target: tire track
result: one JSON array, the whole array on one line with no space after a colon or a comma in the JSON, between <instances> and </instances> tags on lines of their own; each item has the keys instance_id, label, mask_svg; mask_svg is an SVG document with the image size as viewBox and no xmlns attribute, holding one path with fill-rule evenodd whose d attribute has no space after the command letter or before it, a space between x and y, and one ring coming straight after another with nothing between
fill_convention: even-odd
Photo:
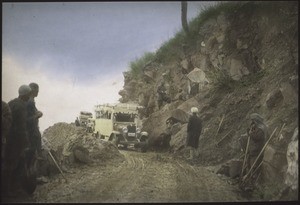
<instances>
[{"instance_id":1,"label":"tire track","mask_svg":"<svg viewBox=\"0 0 300 205\"><path fill-rule=\"evenodd\" d=\"M125 161L119 164L107 164L106 166L88 167L80 170L74 177L70 184L59 185L54 189L49 191L48 195L51 199L45 202L77 202L116 203L123 202L121 203L162 202L205 202L228 201L236 201L237 194L233 192L230 186L213 174L209 172L203 167L192 166L184 161L172 158L170 155L151 152L143 153L125 150L120 151L125 157Z\"/></svg>"}]
</instances>

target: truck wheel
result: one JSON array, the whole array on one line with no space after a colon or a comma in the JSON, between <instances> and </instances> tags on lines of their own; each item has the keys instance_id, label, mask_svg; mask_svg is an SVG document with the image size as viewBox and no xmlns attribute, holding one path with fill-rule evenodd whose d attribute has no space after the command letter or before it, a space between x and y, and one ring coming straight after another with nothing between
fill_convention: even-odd
<instances>
[{"instance_id":1,"label":"truck wheel","mask_svg":"<svg viewBox=\"0 0 300 205\"><path fill-rule=\"evenodd\" d=\"M146 144L141 147L141 152L145 153L146 151L147 153L148 147L148 140L146 140Z\"/></svg>"},{"instance_id":2,"label":"truck wheel","mask_svg":"<svg viewBox=\"0 0 300 205\"><path fill-rule=\"evenodd\" d=\"M146 146L141 147L141 152L143 153L147 152L148 148L148 145L144 145Z\"/></svg>"}]
</instances>

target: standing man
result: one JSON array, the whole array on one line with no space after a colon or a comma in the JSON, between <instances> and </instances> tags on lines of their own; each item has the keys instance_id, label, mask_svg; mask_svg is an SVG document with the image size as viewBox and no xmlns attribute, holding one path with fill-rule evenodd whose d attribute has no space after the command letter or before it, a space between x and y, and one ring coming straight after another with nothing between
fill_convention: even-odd
<instances>
[{"instance_id":1,"label":"standing man","mask_svg":"<svg viewBox=\"0 0 300 205\"><path fill-rule=\"evenodd\" d=\"M192 115L189 119L187 129L187 137L186 146L189 147L190 151L190 157L187 159L193 159L195 154L198 156L198 152L197 151L199 143L199 140L202 129L202 122L200 118L198 116L198 108L194 107L191 108Z\"/></svg>"},{"instance_id":2,"label":"standing man","mask_svg":"<svg viewBox=\"0 0 300 205\"><path fill-rule=\"evenodd\" d=\"M34 83L30 83L29 85L32 91L31 92L30 98L27 104L28 120L28 132L29 138L31 145L32 149L35 150L36 153L40 154L41 150L41 134L39 130L39 118L43 116L43 113L36 108L34 98L38 96L39 88L38 84Z\"/></svg>"},{"instance_id":3,"label":"standing man","mask_svg":"<svg viewBox=\"0 0 300 205\"><path fill-rule=\"evenodd\" d=\"M6 144L8 137L8 136L12 121L12 116L11 111L8 104L6 102L2 101L2 115L1 132L2 130L1 139L1 181L2 181L1 186L1 190L6 190L7 188L7 180L5 184L5 180L7 179L7 169L5 159L5 154Z\"/></svg>"},{"instance_id":4,"label":"standing man","mask_svg":"<svg viewBox=\"0 0 300 205\"><path fill-rule=\"evenodd\" d=\"M9 106L6 102L2 101L2 122L1 129L2 133L1 140L2 144L1 149L1 159L3 163L4 157L5 149L8 136L12 121L12 116L11 111Z\"/></svg>"},{"instance_id":5,"label":"standing man","mask_svg":"<svg viewBox=\"0 0 300 205\"><path fill-rule=\"evenodd\" d=\"M26 148L30 147L30 143L28 138L27 127L27 109L26 104L30 97L31 89L28 85L21 85L18 91L19 97L12 100L8 103L11 110L12 116L12 122L8 138L7 139L7 146L5 152L5 160L7 168L7 175L8 184L7 182L8 187L7 188L10 193L11 194L15 195L18 188L18 183L22 168L21 163L22 157L24 153Z\"/></svg>"}]
</instances>

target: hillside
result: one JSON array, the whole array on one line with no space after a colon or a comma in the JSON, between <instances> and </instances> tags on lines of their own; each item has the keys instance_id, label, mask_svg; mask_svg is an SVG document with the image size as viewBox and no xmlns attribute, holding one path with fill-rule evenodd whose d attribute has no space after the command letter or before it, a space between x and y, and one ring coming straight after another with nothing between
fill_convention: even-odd
<instances>
[{"instance_id":1,"label":"hillside","mask_svg":"<svg viewBox=\"0 0 300 205\"><path fill-rule=\"evenodd\" d=\"M164 44L154 53L147 53L135 62L131 63L131 70L124 72L124 88L119 93L122 97L121 102L135 101L144 107L142 117L144 129L149 132L151 143L154 145L166 129L166 120L173 115L174 111L178 109L190 114L190 108L194 106L198 107L203 123L203 129L199 145L200 156L194 163L205 166L217 166L240 156L240 149L238 143L241 134L245 133L249 123L249 115L254 112L261 114L264 118L270 134L277 128L275 133L266 149L265 154L261 187L269 185L271 194L276 195L287 183L288 168L287 155L288 147L292 140L298 140L298 86L298 2L260 2L224 3L208 8L189 24L190 30L189 35L180 30L174 37ZM170 152L181 158L187 153L184 147L187 122L183 120L176 124L176 128L173 129L170 144ZM166 83L167 92L171 99L171 103L165 103L162 108L158 110L157 99L157 88L162 80ZM226 138L216 145L226 134ZM297 157L294 162L298 165ZM295 131L297 137L293 137ZM298 173L294 177L298 178Z\"/></svg>"}]
</instances>

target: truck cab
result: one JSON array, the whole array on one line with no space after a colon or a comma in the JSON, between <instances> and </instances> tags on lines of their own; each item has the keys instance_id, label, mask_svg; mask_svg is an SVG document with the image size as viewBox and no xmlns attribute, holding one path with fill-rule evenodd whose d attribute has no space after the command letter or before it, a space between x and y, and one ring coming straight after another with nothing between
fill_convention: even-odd
<instances>
[{"instance_id":1,"label":"truck cab","mask_svg":"<svg viewBox=\"0 0 300 205\"><path fill-rule=\"evenodd\" d=\"M87 126L88 120L89 118L93 118L93 114L90 112L85 111L81 111L79 116L79 120L80 126L85 127Z\"/></svg>"}]
</instances>

